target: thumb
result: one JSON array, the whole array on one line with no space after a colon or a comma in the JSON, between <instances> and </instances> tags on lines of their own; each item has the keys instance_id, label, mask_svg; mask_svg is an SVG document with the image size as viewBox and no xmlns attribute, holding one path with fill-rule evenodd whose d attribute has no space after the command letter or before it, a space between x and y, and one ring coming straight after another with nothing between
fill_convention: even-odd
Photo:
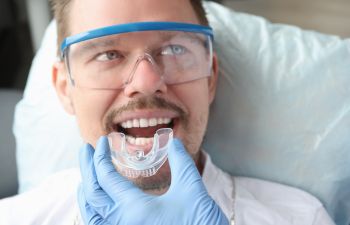
<instances>
[{"instance_id":1,"label":"thumb","mask_svg":"<svg viewBox=\"0 0 350 225\"><path fill-rule=\"evenodd\" d=\"M171 185L170 189L175 186L178 185L182 186L192 184L198 182L195 182L202 179L197 168L191 156L186 150L184 146L180 140L175 137L170 144L168 152L168 158L171 171Z\"/></svg>"},{"instance_id":2,"label":"thumb","mask_svg":"<svg viewBox=\"0 0 350 225\"><path fill-rule=\"evenodd\" d=\"M143 192L130 181L117 172L112 162L108 141L107 137L103 136L99 140L97 144L94 156L94 163L96 171L97 179L100 185L105 192L116 202L120 202L126 197L131 195L138 196L143 195Z\"/></svg>"}]
</instances>

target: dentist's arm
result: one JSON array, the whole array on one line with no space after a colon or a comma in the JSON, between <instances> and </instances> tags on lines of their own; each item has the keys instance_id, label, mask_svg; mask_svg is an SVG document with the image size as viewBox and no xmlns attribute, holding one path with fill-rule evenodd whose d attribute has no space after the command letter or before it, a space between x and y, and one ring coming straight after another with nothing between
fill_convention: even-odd
<instances>
[{"instance_id":1,"label":"dentist's arm","mask_svg":"<svg viewBox=\"0 0 350 225\"><path fill-rule=\"evenodd\" d=\"M176 139L173 140L168 151L168 157L171 170L171 185L168 191L164 194L160 196L149 195L145 193L131 182L122 176L115 170L110 157L108 142L106 137L101 137L95 151L91 145L87 145L81 150L80 159L80 164L82 176L82 183L79 188L78 195L80 210L85 223L91 225L109 224L110 225L122 224L135 225L143 224L148 225L174 224L191 225L228 225L229 223L227 219L219 207L209 195L205 188L200 175L192 159L186 151L180 141Z\"/></svg>"}]
</instances>

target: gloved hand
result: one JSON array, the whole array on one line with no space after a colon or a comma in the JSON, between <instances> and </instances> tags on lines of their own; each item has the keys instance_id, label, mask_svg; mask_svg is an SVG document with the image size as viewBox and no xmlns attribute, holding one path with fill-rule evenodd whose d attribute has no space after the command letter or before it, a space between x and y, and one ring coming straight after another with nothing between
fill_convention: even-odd
<instances>
[{"instance_id":1,"label":"gloved hand","mask_svg":"<svg viewBox=\"0 0 350 225\"><path fill-rule=\"evenodd\" d=\"M126 225L158 225L162 224L171 225L228 225L229 223L227 219L219 207L209 195L205 188L200 175L192 159L178 139L174 139L168 150L168 158L171 170L171 185L169 189L165 194L158 196L150 195L145 193L130 181L119 174L112 164L107 137L101 137L95 151L92 146L87 144L81 151L80 156L80 164L82 176L82 183L79 188L78 193L78 198L80 210L85 224L94 225L108 224L111 225L121 224Z\"/></svg>"}]
</instances>

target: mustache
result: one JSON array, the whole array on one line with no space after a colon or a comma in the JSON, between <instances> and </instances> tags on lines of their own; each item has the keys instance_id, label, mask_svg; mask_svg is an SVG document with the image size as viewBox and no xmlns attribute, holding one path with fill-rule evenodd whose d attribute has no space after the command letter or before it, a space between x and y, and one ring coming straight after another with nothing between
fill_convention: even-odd
<instances>
[{"instance_id":1,"label":"mustache","mask_svg":"<svg viewBox=\"0 0 350 225\"><path fill-rule=\"evenodd\" d=\"M115 125L113 122L115 118L119 116L123 113L130 111L146 109L163 109L170 110L176 112L179 116L179 120L180 120L186 124L187 124L188 116L186 112L179 106L174 103L171 102L157 96L152 96L148 97L141 97L137 99L130 101L125 105L118 108L114 109L107 114L104 125L104 129L107 134L112 132L114 129Z\"/></svg>"}]
</instances>

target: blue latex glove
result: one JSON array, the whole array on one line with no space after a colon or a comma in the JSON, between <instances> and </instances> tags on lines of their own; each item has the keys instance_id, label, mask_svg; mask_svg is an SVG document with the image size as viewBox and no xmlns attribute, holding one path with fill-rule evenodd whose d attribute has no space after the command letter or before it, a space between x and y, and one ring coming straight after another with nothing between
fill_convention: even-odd
<instances>
[{"instance_id":1,"label":"blue latex glove","mask_svg":"<svg viewBox=\"0 0 350 225\"><path fill-rule=\"evenodd\" d=\"M102 137L99 141L95 152L92 146L87 144L81 151L80 158L80 164L82 176L82 183L79 188L78 195L79 206L85 224L94 225L106 224L113 225L119 224L128 225L158 225L162 224L171 225L228 225L229 223L227 219L219 207L208 194L193 160L186 151L180 140L174 139L168 150L168 157L172 176L171 185L168 191L164 194L160 196L149 195L145 193L130 181L119 174L115 169L111 161L107 137Z\"/></svg>"}]
</instances>

